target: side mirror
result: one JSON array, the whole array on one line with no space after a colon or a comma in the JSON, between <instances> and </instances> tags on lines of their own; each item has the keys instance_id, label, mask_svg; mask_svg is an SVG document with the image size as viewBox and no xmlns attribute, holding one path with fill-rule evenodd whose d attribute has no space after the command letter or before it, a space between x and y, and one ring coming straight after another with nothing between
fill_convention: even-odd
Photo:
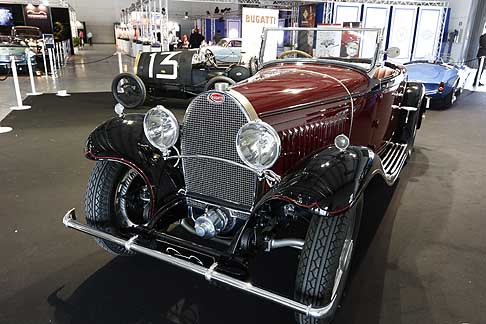
<instances>
[{"instance_id":1,"label":"side mirror","mask_svg":"<svg viewBox=\"0 0 486 324\"><path fill-rule=\"evenodd\" d=\"M400 49L397 47L389 47L385 52L389 58L395 58L399 56L400 54Z\"/></svg>"}]
</instances>

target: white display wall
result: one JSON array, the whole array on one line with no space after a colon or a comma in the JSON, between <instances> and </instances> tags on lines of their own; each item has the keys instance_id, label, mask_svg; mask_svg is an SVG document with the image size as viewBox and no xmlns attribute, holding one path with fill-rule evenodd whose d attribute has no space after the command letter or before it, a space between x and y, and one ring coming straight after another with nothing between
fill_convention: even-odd
<instances>
[{"instance_id":1,"label":"white display wall","mask_svg":"<svg viewBox=\"0 0 486 324\"><path fill-rule=\"evenodd\" d=\"M332 6L332 21L327 21L328 23L339 24L346 22L361 22L362 27L375 28L382 28L384 33L384 43L391 47L399 47L401 52L399 57L394 59L395 62L404 63L413 60L433 59L439 56L441 36L443 31L445 19L448 9L444 7L424 6L415 5L411 6L397 5L388 5L368 3L336 2ZM367 57L374 49L374 40L365 40L360 49L361 55Z\"/></svg>"}]
</instances>

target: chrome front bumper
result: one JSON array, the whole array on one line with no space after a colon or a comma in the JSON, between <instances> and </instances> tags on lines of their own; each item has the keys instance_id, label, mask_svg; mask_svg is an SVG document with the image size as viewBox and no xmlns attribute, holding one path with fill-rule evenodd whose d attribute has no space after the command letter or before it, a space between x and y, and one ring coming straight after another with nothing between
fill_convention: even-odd
<instances>
[{"instance_id":1,"label":"chrome front bumper","mask_svg":"<svg viewBox=\"0 0 486 324\"><path fill-rule=\"evenodd\" d=\"M322 307L314 307L311 305L306 305L284 296L279 295L264 289L253 286L247 282L239 280L217 271L218 264L214 263L208 268L156 250L150 249L136 243L138 236L136 235L127 240L112 235L102 231L97 230L76 221L75 210L73 209L67 212L63 218L63 222L66 227L74 229L92 236L118 244L125 247L125 249L147 255L204 276L209 281L214 280L253 294L312 317L321 318L329 316L332 314L337 306L336 297L336 293L330 303Z\"/></svg>"}]
</instances>

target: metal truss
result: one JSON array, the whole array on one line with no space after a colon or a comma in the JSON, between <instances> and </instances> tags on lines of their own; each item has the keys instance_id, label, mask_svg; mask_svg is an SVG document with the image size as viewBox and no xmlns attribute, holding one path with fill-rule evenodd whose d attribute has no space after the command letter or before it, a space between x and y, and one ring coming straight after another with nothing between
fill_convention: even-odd
<instances>
[{"instance_id":1,"label":"metal truss","mask_svg":"<svg viewBox=\"0 0 486 324\"><path fill-rule=\"evenodd\" d=\"M413 6L432 7L445 7L445 8L449 7L449 1L443 1L421 0L327 0L325 1L314 1L317 2L325 2L330 3L341 2L354 3L373 4L396 5L409 5Z\"/></svg>"},{"instance_id":2,"label":"metal truss","mask_svg":"<svg viewBox=\"0 0 486 324\"><path fill-rule=\"evenodd\" d=\"M441 57L441 53L443 41L444 34L446 26L447 18L447 13L448 9L446 8L445 7L442 11L440 23L440 36L438 42L438 49L437 47L436 57Z\"/></svg>"},{"instance_id":3,"label":"metal truss","mask_svg":"<svg viewBox=\"0 0 486 324\"><path fill-rule=\"evenodd\" d=\"M42 0L36 1L38 2L31 0L1 0L2 4L42 4ZM48 2L48 6L51 7L68 7L72 8L72 6L65 0L49 0Z\"/></svg>"}]
</instances>

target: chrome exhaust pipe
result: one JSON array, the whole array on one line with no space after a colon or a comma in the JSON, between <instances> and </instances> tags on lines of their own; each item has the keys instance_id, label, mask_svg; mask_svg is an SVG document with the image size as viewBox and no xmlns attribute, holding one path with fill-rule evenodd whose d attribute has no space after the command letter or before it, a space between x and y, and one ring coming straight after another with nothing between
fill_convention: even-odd
<instances>
[{"instance_id":1,"label":"chrome exhaust pipe","mask_svg":"<svg viewBox=\"0 0 486 324\"><path fill-rule=\"evenodd\" d=\"M306 305L284 296L279 295L264 289L254 286L250 283L242 281L216 271L218 264L214 263L208 268L177 257L154 250L137 244L138 234L127 240L123 239L101 231L92 228L76 221L75 209L70 209L63 218L63 222L66 227L71 228L86 234L124 246L128 250L133 251L153 257L179 267L204 276L209 281L214 280L263 298L307 315L312 317L321 318L329 316L337 306L336 298L337 294L334 293L330 303L322 307L314 307L311 305Z\"/></svg>"}]
</instances>

